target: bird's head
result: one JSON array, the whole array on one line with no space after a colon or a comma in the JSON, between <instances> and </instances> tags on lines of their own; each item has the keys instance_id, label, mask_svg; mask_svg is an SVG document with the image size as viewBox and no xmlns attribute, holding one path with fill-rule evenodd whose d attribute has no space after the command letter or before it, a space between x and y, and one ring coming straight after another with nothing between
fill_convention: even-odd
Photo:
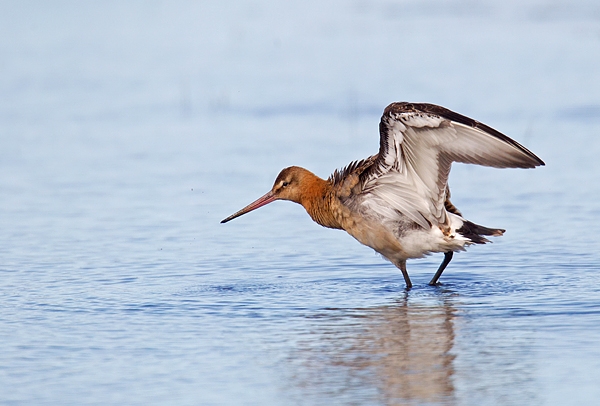
<instances>
[{"instance_id":1,"label":"bird's head","mask_svg":"<svg viewBox=\"0 0 600 406\"><path fill-rule=\"evenodd\" d=\"M225 223L251 211L252 211L276 200L289 200L297 203L301 203L304 192L311 180L318 177L305 169L297 166L292 166L282 170L277 177L271 190L263 196L232 215L221 221L221 223Z\"/></svg>"}]
</instances>

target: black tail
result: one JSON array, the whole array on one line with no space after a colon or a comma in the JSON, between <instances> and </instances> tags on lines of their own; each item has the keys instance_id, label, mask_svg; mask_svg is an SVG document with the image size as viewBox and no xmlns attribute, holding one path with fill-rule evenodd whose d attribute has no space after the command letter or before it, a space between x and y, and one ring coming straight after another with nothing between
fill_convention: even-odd
<instances>
[{"instance_id":1,"label":"black tail","mask_svg":"<svg viewBox=\"0 0 600 406\"><path fill-rule=\"evenodd\" d=\"M480 244L484 244L491 241L482 236L502 236L506 230L502 229L494 229L485 227L465 220L462 227L456 231L458 233L465 237L470 239L473 243Z\"/></svg>"}]
</instances>

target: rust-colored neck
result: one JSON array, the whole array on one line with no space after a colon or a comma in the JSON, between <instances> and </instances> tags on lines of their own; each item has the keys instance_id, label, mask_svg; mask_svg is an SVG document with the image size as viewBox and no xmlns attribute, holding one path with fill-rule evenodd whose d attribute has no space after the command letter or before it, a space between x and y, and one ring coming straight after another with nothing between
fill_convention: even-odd
<instances>
[{"instance_id":1,"label":"rust-colored neck","mask_svg":"<svg viewBox=\"0 0 600 406\"><path fill-rule=\"evenodd\" d=\"M331 183L315 175L308 171L302 175L300 187L301 190L298 203L302 205L313 220L319 224L326 227L338 229L342 228L336 219L334 213L334 195Z\"/></svg>"}]
</instances>

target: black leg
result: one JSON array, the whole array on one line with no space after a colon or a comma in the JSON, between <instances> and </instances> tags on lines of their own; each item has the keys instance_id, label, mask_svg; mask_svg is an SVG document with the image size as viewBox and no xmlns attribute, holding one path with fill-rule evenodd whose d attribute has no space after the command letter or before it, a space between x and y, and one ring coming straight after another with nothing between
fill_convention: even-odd
<instances>
[{"instance_id":1,"label":"black leg","mask_svg":"<svg viewBox=\"0 0 600 406\"><path fill-rule=\"evenodd\" d=\"M446 267L450 262L453 256L453 251L449 251L444 254L445 256L443 261L439 267L436 273L432 279L429 283L429 285L434 286L437 284L439 279Z\"/></svg>"},{"instance_id":2,"label":"black leg","mask_svg":"<svg viewBox=\"0 0 600 406\"><path fill-rule=\"evenodd\" d=\"M402 273L405 280L406 286L407 290L408 289L412 288L412 284L410 278L406 269L406 260L402 260L404 261L400 261L400 262L398 265Z\"/></svg>"}]
</instances>

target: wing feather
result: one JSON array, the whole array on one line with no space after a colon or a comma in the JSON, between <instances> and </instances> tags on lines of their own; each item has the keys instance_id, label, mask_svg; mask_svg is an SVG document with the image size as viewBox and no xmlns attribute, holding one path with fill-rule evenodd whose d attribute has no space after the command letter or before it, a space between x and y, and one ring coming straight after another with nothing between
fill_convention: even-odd
<instances>
[{"instance_id":1,"label":"wing feather","mask_svg":"<svg viewBox=\"0 0 600 406\"><path fill-rule=\"evenodd\" d=\"M503 168L532 168L544 164L542 160L517 142L486 125L439 106L428 104L394 103L385 108L380 124L380 149L373 162L361 175L362 194L369 197L362 200L364 206L388 218L399 212L425 228L446 222L447 182L452 162L458 162Z\"/></svg>"}]
</instances>

